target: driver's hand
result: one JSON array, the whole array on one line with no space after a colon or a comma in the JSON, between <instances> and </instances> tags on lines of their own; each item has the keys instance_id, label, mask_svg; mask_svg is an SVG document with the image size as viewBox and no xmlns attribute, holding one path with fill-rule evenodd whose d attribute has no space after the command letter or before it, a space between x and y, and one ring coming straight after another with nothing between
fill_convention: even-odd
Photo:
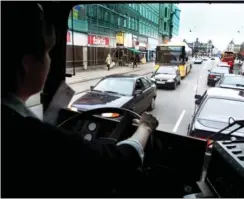
<instances>
[{"instance_id":1,"label":"driver's hand","mask_svg":"<svg viewBox=\"0 0 244 199\"><path fill-rule=\"evenodd\" d=\"M154 131L157 127L159 123L157 119L151 114L146 112L145 112L141 115L141 119L139 120L135 119L134 118L133 123L139 125L137 126L144 125L145 125L151 129L151 131Z\"/></svg>"}]
</instances>

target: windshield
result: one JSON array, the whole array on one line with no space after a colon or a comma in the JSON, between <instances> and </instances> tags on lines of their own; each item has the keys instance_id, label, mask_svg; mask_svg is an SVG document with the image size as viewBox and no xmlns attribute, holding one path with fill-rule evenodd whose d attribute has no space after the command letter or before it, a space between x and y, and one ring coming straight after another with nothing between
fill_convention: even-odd
<instances>
[{"instance_id":1,"label":"windshield","mask_svg":"<svg viewBox=\"0 0 244 199\"><path fill-rule=\"evenodd\" d=\"M115 78L107 78L101 81L95 86L94 90L97 91L107 92L120 94L125 95L132 95L133 91L133 88L134 84L133 80L129 79Z\"/></svg>"},{"instance_id":2,"label":"windshield","mask_svg":"<svg viewBox=\"0 0 244 199\"><path fill-rule=\"evenodd\" d=\"M167 67L161 67L157 70L156 74L172 74L172 75L176 73L176 70L173 68L169 67L165 66Z\"/></svg>"},{"instance_id":3,"label":"windshield","mask_svg":"<svg viewBox=\"0 0 244 199\"><path fill-rule=\"evenodd\" d=\"M228 74L229 73L229 69L225 67L217 67L219 68L215 68L210 72L215 73L219 73Z\"/></svg>"},{"instance_id":4,"label":"windshield","mask_svg":"<svg viewBox=\"0 0 244 199\"><path fill-rule=\"evenodd\" d=\"M158 46L157 49L156 58L156 62L161 63L165 63L169 64L169 63L173 64L175 63L179 63L179 64L184 62L185 56L185 47L183 46L172 46L166 45L168 46Z\"/></svg>"},{"instance_id":5,"label":"windshield","mask_svg":"<svg viewBox=\"0 0 244 199\"><path fill-rule=\"evenodd\" d=\"M228 76L230 77L226 76L228 77L224 77L221 83L221 84L226 85L236 86L239 85L243 87L244 87L244 77L240 76L241 77L234 77Z\"/></svg>"},{"instance_id":6,"label":"windshield","mask_svg":"<svg viewBox=\"0 0 244 199\"><path fill-rule=\"evenodd\" d=\"M194 94L202 95L208 88L208 76L210 71L218 65L225 51L232 51L241 58L236 60L233 69L233 73L238 74L240 68L239 63L244 57L244 28L240 16L243 16L244 4L231 4L187 3L139 2L87 2L83 5L80 1L73 7L67 20L68 25L66 39L66 72L70 77L65 78L66 83L76 92L70 104L78 99L84 91L91 92L90 87L95 85L104 77L115 74L130 74L150 77L162 65L178 67L180 77L173 82L166 80L157 89L157 95L154 109L150 112L158 118L159 122L158 130L187 136L187 127L192 121L195 105ZM133 85L129 80L111 78L108 82L100 82L94 89L103 91L110 91L128 95L132 95ZM38 93L29 99L26 104L38 115L42 114L40 99L40 93ZM136 102L140 107L144 104L146 108L150 107L149 97L144 100ZM206 59L199 63L194 63L196 57L212 57L216 60ZM144 81L142 89L150 90L151 82ZM185 61L179 61L180 55L184 55L184 49L180 45L185 42ZM215 72L228 73L225 69L216 69ZM169 46L170 42L174 45Z\"/></svg>"},{"instance_id":7,"label":"windshield","mask_svg":"<svg viewBox=\"0 0 244 199\"><path fill-rule=\"evenodd\" d=\"M242 101L238 101L223 99L213 98L209 98L204 105L201 110L198 117L201 119L206 119L215 121L219 121L228 123L229 118L231 117L235 119L236 120L243 120L244 118L243 112L244 108L244 102Z\"/></svg>"}]
</instances>

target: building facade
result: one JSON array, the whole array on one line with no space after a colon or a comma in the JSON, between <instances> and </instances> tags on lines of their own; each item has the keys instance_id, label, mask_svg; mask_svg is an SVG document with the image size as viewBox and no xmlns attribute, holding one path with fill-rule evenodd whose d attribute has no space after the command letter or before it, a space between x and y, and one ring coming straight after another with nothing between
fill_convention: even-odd
<instances>
[{"instance_id":1,"label":"building facade","mask_svg":"<svg viewBox=\"0 0 244 199\"><path fill-rule=\"evenodd\" d=\"M68 22L69 30L67 34L67 58L68 62L75 58L75 63L78 65L83 65L84 67L96 65L103 65L106 57L109 53L113 56L117 48L133 48L140 51L142 56L148 61L154 60L156 46L160 43L168 41L169 37L171 15L172 9L172 4L146 3L131 3L127 4L93 4L79 5L75 6L70 14ZM178 14L172 19L175 26L173 34L177 35L179 31L179 23Z\"/></svg>"},{"instance_id":2,"label":"building facade","mask_svg":"<svg viewBox=\"0 0 244 199\"><path fill-rule=\"evenodd\" d=\"M180 10L176 4L173 4L172 7L172 26L173 24L172 30L172 34L173 38L175 36L179 36L180 20L180 15L181 11Z\"/></svg>"},{"instance_id":3,"label":"building facade","mask_svg":"<svg viewBox=\"0 0 244 199\"><path fill-rule=\"evenodd\" d=\"M168 4L164 3L166 4L159 4L159 33L162 37L163 43L165 43L169 41L170 31L170 24L171 16L170 18L172 8L172 4Z\"/></svg>"}]
</instances>

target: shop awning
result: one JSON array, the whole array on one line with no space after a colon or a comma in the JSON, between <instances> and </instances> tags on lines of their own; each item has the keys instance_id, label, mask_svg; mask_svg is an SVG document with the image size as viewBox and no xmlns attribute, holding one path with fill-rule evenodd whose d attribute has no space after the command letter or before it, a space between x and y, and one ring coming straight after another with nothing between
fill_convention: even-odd
<instances>
[{"instance_id":1,"label":"shop awning","mask_svg":"<svg viewBox=\"0 0 244 199\"><path fill-rule=\"evenodd\" d=\"M133 48L126 48L129 50L135 53L139 53L137 54L141 53L141 52Z\"/></svg>"}]
</instances>

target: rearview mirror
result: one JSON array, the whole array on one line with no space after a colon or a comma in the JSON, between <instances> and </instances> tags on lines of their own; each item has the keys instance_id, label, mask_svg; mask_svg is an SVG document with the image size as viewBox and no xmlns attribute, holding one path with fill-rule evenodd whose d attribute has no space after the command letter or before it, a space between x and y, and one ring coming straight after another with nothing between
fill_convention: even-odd
<instances>
[{"instance_id":1,"label":"rearview mirror","mask_svg":"<svg viewBox=\"0 0 244 199\"><path fill-rule=\"evenodd\" d=\"M94 88L94 86L90 86L90 90L93 90Z\"/></svg>"},{"instance_id":2,"label":"rearview mirror","mask_svg":"<svg viewBox=\"0 0 244 199\"><path fill-rule=\"evenodd\" d=\"M151 81L154 83L157 81L153 78L151 78Z\"/></svg>"},{"instance_id":3,"label":"rearview mirror","mask_svg":"<svg viewBox=\"0 0 244 199\"><path fill-rule=\"evenodd\" d=\"M201 99L202 96L201 95L197 95L196 93L195 98L196 99Z\"/></svg>"},{"instance_id":4,"label":"rearview mirror","mask_svg":"<svg viewBox=\"0 0 244 199\"><path fill-rule=\"evenodd\" d=\"M200 105L201 101L201 99L196 99L195 102L196 105Z\"/></svg>"}]
</instances>

